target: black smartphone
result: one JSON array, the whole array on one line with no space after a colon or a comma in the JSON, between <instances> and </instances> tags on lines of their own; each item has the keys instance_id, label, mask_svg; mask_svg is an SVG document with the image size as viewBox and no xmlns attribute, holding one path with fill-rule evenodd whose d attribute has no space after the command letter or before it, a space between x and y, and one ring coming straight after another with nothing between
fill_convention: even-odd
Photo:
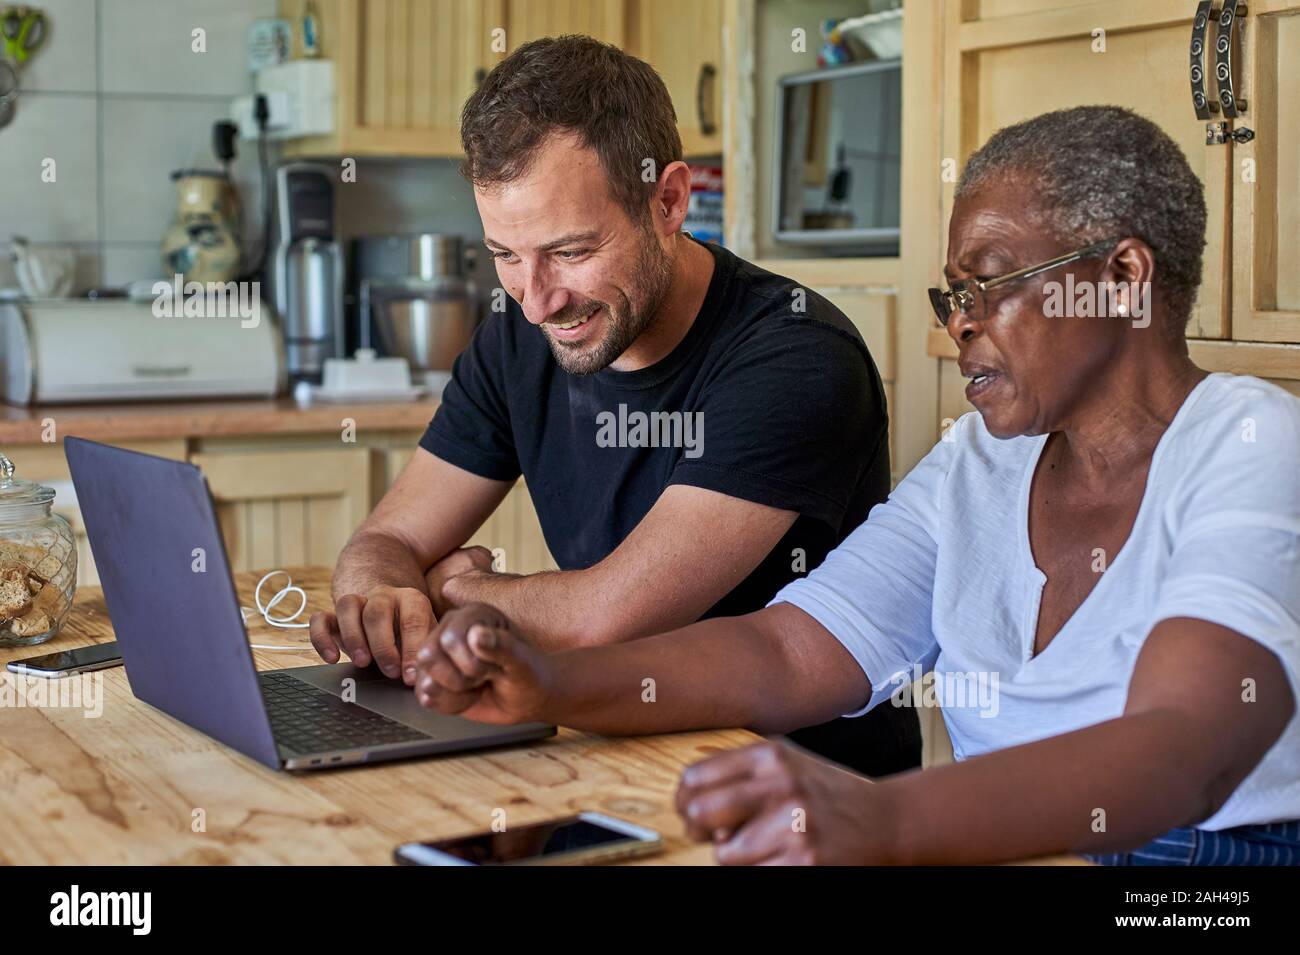
<instances>
[{"instance_id":1,"label":"black smartphone","mask_svg":"<svg viewBox=\"0 0 1300 955\"><path fill-rule=\"evenodd\" d=\"M652 830L601 813L585 812L574 816L495 832L487 832L432 842L403 844L395 849L394 856L398 864L423 866L500 865L577 865L602 863L654 853L662 848L661 836Z\"/></svg>"},{"instance_id":2,"label":"black smartphone","mask_svg":"<svg viewBox=\"0 0 1300 955\"><path fill-rule=\"evenodd\" d=\"M122 658L118 650L117 640L18 660L8 663L7 668L10 672L35 676L55 678L122 665Z\"/></svg>"}]
</instances>

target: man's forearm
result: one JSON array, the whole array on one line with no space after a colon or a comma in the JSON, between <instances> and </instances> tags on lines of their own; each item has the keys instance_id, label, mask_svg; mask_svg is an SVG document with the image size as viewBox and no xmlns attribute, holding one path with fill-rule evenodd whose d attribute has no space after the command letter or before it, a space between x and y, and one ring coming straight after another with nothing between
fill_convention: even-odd
<instances>
[{"instance_id":1,"label":"man's forearm","mask_svg":"<svg viewBox=\"0 0 1300 955\"><path fill-rule=\"evenodd\" d=\"M613 590L602 584L593 570L543 572L529 575L497 573L473 573L451 578L443 588L443 596L457 607L476 602L490 604L505 613L535 646L548 652L612 644L668 630L687 621L643 620L638 624L612 604Z\"/></svg>"},{"instance_id":2,"label":"man's forearm","mask_svg":"<svg viewBox=\"0 0 1300 955\"><path fill-rule=\"evenodd\" d=\"M933 769L912 772L880 783L880 795L893 805L898 835L898 861L906 864L977 863L1023 859L1067 852L1108 852L1140 844L1171 828L1199 823L1217 808L1209 792L1215 769L1207 764L1198 732L1190 732L1184 717L1172 711L1156 711L1126 716L1066 734Z\"/></svg>"},{"instance_id":3,"label":"man's forearm","mask_svg":"<svg viewBox=\"0 0 1300 955\"><path fill-rule=\"evenodd\" d=\"M800 612L784 604L742 617L706 620L669 633L615 645L580 649L551 655L553 667L548 704L540 718L579 729L611 735L632 735L714 728L748 727L760 732L781 732L829 719L853 706L845 701L856 689L835 686L822 693L814 692L783 646L780 633L806 621L789 619Z\"/></svg>"},{"instance_id":4,"label":"man's forearm","mask_svg":"<svg viewBox=\"0 0 1300 955\"><path fill-rule=\"evenodd\" d=\"M797 520L798 514L699 488L672 484L619 546L596 562L580 569L526 575L494 574L480 561L472 571L451 557L440 561L430 570L430 587L438 586L435 603L459 607L474 603L486 603L503 611L535 645L552 652L621 642L671 631L694 622L752 574Z\"/></svg>"},{"instance_id":5,"label":"man's forearm","mask_svg":"<svg viewBox=\"0 0 1300 955\"><path fill-rule=\"evenodd\" d=\"M366 594L380 587L414 588L427 593L424 571L409 548L398 539L379 531L368 531L363 528L356 533L341 553L332 578L332 595L335 600L346 594Z\"/></svg>"}]
</instances>

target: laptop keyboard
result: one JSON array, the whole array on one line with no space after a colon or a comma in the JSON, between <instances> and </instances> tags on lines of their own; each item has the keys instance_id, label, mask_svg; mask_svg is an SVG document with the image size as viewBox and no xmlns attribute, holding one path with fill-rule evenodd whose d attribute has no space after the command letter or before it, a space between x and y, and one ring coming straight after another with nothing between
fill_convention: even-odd
<instances>
[{"instance_id":1,"label":"laptop keyboard","mask_svg":"<svg viewBox=\"0 0 1300 955\"><path fill-rule=\"evenodd\" d=\"M303 754L424 739L429 738L427 734L360 706L346 702L334 695L287 674L268 671L258 674L275 740L290 751Z\"/></svg>"}]
</instances>

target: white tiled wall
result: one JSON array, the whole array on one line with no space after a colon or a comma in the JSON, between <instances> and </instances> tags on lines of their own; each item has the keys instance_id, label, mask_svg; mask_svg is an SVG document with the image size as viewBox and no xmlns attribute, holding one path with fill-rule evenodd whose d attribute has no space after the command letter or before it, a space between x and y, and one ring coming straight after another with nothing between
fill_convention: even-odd
<instances>
[{"instance_id":1,"label":"white tiled wall","mask_svg":"<svg viewBox=\"0 0 1300 955\"><path fill-rule=\"evenodd\" d=\"M12 122L0 130L0 288L15 284L9 253L10 236L23 234L35 243L71 246L77 251L77 288L119 284L163 275L157 247L174 211L174 188L168 173L184 167L217 168L211 146L213 122L229 117L230 98L250 91L245 40L252 21L275 14L276 0L31 0L47 17L49 32L45 43L24 65L18 110ZM241 141L232 172L244 207L244 234L256 235L260 218L260 192L255 147ZM206 35L206 53L192 51L192 30L202 27ZM42 182L42 162L55 159L55 182Z\"/></svg>"},{"instance_id":2,"label":"white tiled wall","mask_svg":"<svg viewBox=\"0 0 1300 955\"><path fill-rule=\"evenodd\" d=\"M105 93L154 94L165 92L179 96L230 97L250 91L247 72L246 35L250 24L257 18L275 16L275 0L99 0L99 34L100 89ZM206 35L206 54L191 52L191 33L201 27Z\"/></svg>"}]
</instances>

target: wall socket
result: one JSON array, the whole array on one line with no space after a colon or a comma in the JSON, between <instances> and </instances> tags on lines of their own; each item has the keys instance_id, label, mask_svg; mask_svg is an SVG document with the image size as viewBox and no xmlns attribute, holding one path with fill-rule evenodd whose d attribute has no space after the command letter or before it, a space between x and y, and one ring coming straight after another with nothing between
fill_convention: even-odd
<instances>
[{"instance_id":1,"label":"wall socket","mask_svg":"<svg viewBox=\"0 0 1300 955\"><path fill-rule=\"evenodd\" d=\"M326 60L298 60L264 68L254 78L255 91L266 96L268 107L267 138L273 140L283 140L301 137L330 134L334 131L335 97L333 62ZM259 133L254 111L255 94L236 98L232 103L232 119L239 128L241 140L255 140Z\"/></svg>"}]
</instances>

